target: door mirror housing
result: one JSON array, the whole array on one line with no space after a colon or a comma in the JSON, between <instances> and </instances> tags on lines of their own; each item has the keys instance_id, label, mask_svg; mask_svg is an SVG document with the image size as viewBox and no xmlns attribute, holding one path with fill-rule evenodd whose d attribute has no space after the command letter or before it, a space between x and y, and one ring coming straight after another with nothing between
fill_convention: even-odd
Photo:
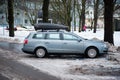
<instances>
[{"instance_id":1,"label":"door mirror housing","mask_svg":"<svg viewBox=\"0 0 120 80\"><path fill-rule=\"evenodd\" d=\"M79 39L78 42L81 42L83 40Z\"/></svg>"}]
</instances>

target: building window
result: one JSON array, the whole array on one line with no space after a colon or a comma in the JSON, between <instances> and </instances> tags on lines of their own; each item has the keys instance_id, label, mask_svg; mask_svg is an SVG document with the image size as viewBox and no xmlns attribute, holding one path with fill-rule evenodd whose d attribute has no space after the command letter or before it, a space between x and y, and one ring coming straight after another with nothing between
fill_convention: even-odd
<instances>
[{"instance_id":1,"label":"building window","mask_svg":"<svg viewBox=\"0 0 120 80\"><path fill-rule=\"evenodd\" d=\"M26 18L25 21L26 25L28 22L28 20Z\"/></svg>"},{"instance_id":2,"label":"building window","mask_svg":"<svg viewBox=\"0 0 120 80\"><path fill-rule=\"evenodd\" d=\"M24 12L25 15L27 15L27 12Z\"/></svg>"},{"instance_id":3,"label":"building window","mask_svg":"<svg viewBox=\"0 0 120 80\"><path fill-rule=\"evenodd\" d=\"M17 15L20 15L18 12Z\"/></svg>"}]
</instances>

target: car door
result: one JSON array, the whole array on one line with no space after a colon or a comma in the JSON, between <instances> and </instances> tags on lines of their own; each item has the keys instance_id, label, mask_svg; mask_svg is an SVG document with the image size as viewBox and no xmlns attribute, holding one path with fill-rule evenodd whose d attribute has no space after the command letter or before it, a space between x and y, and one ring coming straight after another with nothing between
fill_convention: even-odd
<instances>
[{"instance_id":1,"label":"car door","mask_svg":"<svg viewBox=\"0 0 120 80\"><path fill-rule=\"evenodd\" d=\"M48 52L53 53L61 53L61 44L62 46L61 42L60 33L48 33L45 41L45 44L47 47Z\"/></svg>"},{"instance_id":2,"label":"car door","mask_svg":"<svg viewBox=\"0 0 120 80\"><path fill-rule=\"evenodd\" d=\"M80 39L78 37L71 34L64 33L63 35L62 48L65 54L66 53L82 53L83 51L84 44L82 40L80 42Z\"/></svg>"}]
</instances>

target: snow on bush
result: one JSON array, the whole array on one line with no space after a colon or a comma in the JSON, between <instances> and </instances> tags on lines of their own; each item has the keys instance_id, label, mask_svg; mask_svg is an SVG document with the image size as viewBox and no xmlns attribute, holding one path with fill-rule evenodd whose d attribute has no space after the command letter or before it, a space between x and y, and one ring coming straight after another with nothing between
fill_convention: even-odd
<instances>
[{"instance_id":1,"label":"snow on bush","mask_svg":"<svg viewBox=\"0 0 120 80\"><path fill-rule=\"evenodd\" d=\"M8 37L10 38L0 37L0 41L5 41L15 43L20 43L21 41L17 38L12 38Z\"/></svg>"}]
</instances>

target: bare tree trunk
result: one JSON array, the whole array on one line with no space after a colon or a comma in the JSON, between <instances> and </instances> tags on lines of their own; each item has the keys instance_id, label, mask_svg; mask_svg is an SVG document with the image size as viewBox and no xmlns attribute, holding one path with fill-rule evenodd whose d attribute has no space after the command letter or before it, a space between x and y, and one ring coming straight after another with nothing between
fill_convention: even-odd
<instances>
[{"instance_id":1,"label":"bare tree trunk","mask_svg":"<svg viewBox=\"0 0 120 80\"><path fill-rule=\"evenodd\" d=\"M81 24L81 15L79 13L79 32L81 32L81 27L82 29Z\"/></svg>"},{"instance_id":2,"label":"bare tree trunk","mask_svg":"<svg viewBox=\"0 0 120 80\"><path fill-rule=\"evenodd\" d=\"M93 32L96 33L97 26L98 14L99 1L100 0L94 0L94 28Z\"/></svg>"},{"instance_id":3,"label":"bare tree trunk","mask_svg":"<svg viewBox=\"0 0 120 80\"><path fill-rule=\"evenodd\" d=\"M44 0L43 3L43 8L42 6L43 14L43 22L46 22L44 23L48 22L48 12L49 4L49 0Z\"/></svg>"},{"instance_id":4,"label":"bare tree trunk","mask_svg":"<svg viewBox=\"0 0 120 80\"><path fill-rule=\"evenodd\" d=\"M81 16L81 20L82 26L81 24L82 30L83 32L83 27L85 24L85 8L86 0L82 0L82 9Z\"/></svg>"},{"instance_id":5,"label":"bare tree trunk","mask_svg":"<svg viewBox=\"0 0 120 80\"><path fill-rule=\"evenodd\" d=\"M116 0L104 0L105 9L104 10L104 22L105 20L104 25L105 23L104 32L104 41L106 41L112 44L114 44L113 35L113 17L114 7Z\"/></svg>"},{"instance_id":6,"label":"bare tree trunk","mask_svg":"<svg viewBox=\"0 0 120 80\"><path fill-rule=\"evenodd\" d=\"M13 6L14 0L8 0L8 17L9 29L9 35L10 37L14 37L14 17Z\"/></svg>"},{"instance_id":7,"label":"bare tree trunk","mask_svg":"<svg viewBox=\"0 0 120 80\"><path fill-rule=\"evenodd\" d=\"M79 0L76 0L76 6L77 12L79 16L79 27L78 31L81 32L81 27L82 29L81 24L81 12L82 10L80 6L82 5L79 3Z\"/></svg>"},{"instance_id":8,"label":"bare tree trunk","mask_svg":"<svg viewBox=\"0 0 120 80\"><path fill-rule=\"evenodd\" d=\"M67 6L66 4L67 15L66 13L67 17L67 24L69 27L69 31L71 31L71 25L72 17L71 13L72 7L71 8L72 3L72 0L66 0L66 2Z\"/></svg>"},{"instance_id":9,"label":"bare tree trunk","mask_svg":"<svg viewBox=\"0 0 120 80\"><path fill-rule=\"evenodd\" d=\"M75 16L76 12L75 8L76 2L76 0L74 0L74 14L73 12L74 16L74 31L76 31L76 17Z\"/></svg>"}]
</instances>

